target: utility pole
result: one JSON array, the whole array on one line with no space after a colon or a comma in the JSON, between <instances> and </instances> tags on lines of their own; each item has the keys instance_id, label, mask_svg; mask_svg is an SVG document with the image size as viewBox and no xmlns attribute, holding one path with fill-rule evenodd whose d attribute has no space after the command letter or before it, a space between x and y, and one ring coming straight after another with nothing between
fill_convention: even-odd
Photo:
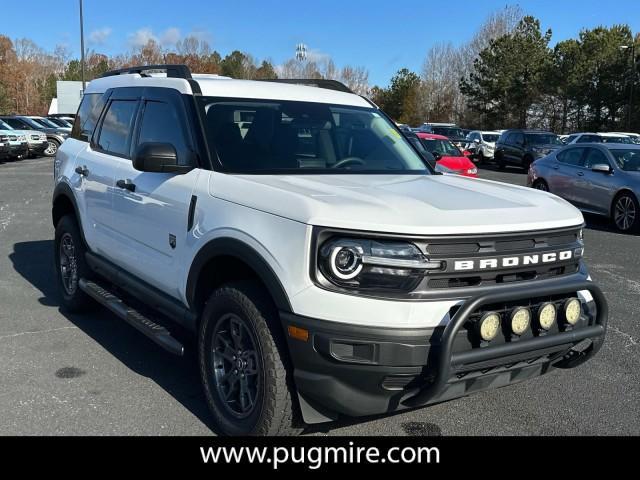
<instances>
[{"instance_id":1,"label":"utility pole","mask_svg":"<svg viewBox=\"0 0 640 480\"><path fill-rule=\"evenodd\" d=\"M83 15L83 0L79 0L80 14L80 30L81 52L81 70L82 88L83 94L86 86L85 75L85 59L84 38Z\"/></svg>"},{"instance_id":2,"label":"utility pole","mask_svg":"<svg viewBox=\"0 0 640 480\"><path fill-rule=\"evenodd\" d=\"M630 54L631 70L629 78L630 85L629 88L629 95L627 117L627 131L631 132L631 126L633 105L634 87L635 82L636 78L636 70L635 47L635 39L633 39L631 45L624 45L620 46L620 49L625 50L629 50Z\"/></svg>"}]
</instances>

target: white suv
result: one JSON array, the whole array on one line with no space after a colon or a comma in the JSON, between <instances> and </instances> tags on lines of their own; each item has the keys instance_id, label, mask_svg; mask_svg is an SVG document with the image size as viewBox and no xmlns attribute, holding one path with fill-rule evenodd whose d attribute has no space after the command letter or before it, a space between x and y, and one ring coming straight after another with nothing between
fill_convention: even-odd
<instances>
[{"instance_id":1,"label":"white suv","mask_svg":"<svg viewBox=\"0 0 640 480\"><path fill-rule=\"evenodd\" d=\"M500 136L500 132L496 131L472 131L467 136L468 145L465 147L473 153L473 158L477 160L481 164L494 159L495 149L495 144Z\"/></svg>"},{"instance_id":2,"label":"white suv","mask_svg":"<svg viewBox=\"0 0 640 480\"><path fill-rule=\"evenodd\" d=\"M565 201L548 193L482 180L435 174L389 118L372 103L333 81L246 81L191 74L185 66L151 66L114 71L88 84L70 139L62 145L56 157L53 208L57 278L64 308L75 312L100 302L169 352L183 354L183 346L171 333L178 325L197 335L201 380L218 431L227 434L288 434L303 425L349 416L371 415L422 406L537 376L554 368L573 368L594 355L604 340L607 317L606 300L589 278L583 260L582 215ZM166 69L166 76L147 73Z\"/></svg>"}]
</instances>

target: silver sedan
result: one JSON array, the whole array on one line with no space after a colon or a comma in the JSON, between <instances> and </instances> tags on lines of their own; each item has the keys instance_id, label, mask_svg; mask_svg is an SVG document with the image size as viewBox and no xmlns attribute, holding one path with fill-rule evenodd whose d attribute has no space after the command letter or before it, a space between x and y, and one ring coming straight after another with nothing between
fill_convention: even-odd
<instances>
[{"instance_id":1,"label":"silver sedan","mask_svg":"<svg viewBox=\"0 0 640 480\"><path fill-rule=\"evenodd\" d=\"M627 232L640 230L640 206L638 200L640 196L640 145L622 144L573 144L558 150L532 163L528 173L528 186L553 193L567 200L585 212L601 215L611 218L619 230Z\"/></svg>"}]
</instances>

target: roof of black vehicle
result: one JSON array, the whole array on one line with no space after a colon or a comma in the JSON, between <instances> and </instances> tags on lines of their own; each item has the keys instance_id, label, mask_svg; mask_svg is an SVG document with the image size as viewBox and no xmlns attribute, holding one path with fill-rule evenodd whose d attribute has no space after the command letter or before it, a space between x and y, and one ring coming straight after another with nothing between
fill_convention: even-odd
<instances>
[{"instance_id":1,"label":"roof of black vehicle","mask_svg":"<svg viewBox=\"0 0 640 480\"><path fill-rule=\"evenodd\" d=\"M514 132L521 132L527 134L548 134L555 135L553 132L545 131L546 130L527 129L508 129L503 132L503 133Z\"/></svg>"}]
</instances>

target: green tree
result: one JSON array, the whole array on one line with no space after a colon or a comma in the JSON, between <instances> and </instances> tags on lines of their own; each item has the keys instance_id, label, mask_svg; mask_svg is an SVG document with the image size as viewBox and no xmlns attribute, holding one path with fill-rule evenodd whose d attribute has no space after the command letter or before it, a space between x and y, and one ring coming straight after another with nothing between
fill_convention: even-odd
<instances>
[{"instance_id":1,"label":"green tree","mask_svg":"<svg viewBox=\"0 0 640 480\"><path fill-rule=\"evenodd\" d=\"M246 63L247 65L248 58L245 54L237 50L236 50L224 57L221 62L221 75L228 76L237 79L242 79L247 78Z\"/></svg>"},{"instance_id":2,"label":"green tree","mask_svg":"<svg viewBox=\"0 0 640 480\"><path fill-rule=\"evenodd\" d=\"M389 88L383 89L377 87L373 87L371 93L373 101L389 115L393 119L401 123L415 124L420 123L422 119L418 111L418 100L421 83L420 77L415 73L405 68L397 72L391 80Z\"/></svg>"},{"instance_id":3,"label":"green tree","mask_svg":"<svg viewBox=\"0 0 640 480\"><path fill-rule=\"evenodd\" d=\"M488 47L481 51L478 58L474 62L471 73L460 81L460 89L467 98L471 107L486 115L495 126L498 121L521 127L526 127L529 108L540 99L544 90L544 79L552 58L548 45L551 38L551 29L542 34L539 21L533 17L525 16L513 31L491 41Z\"/></svg>"},{"instance_id":4,"label":"green tree","mask_svg":"<svg viewBox=\"0 0 640 480\"><path fill-rule=\"evenodd\" d=\"M277 74L271 62L264 60L261 64L256 70L255 75L255 79L274 79L278 78Z\"/></svg>"}]
</instances>

